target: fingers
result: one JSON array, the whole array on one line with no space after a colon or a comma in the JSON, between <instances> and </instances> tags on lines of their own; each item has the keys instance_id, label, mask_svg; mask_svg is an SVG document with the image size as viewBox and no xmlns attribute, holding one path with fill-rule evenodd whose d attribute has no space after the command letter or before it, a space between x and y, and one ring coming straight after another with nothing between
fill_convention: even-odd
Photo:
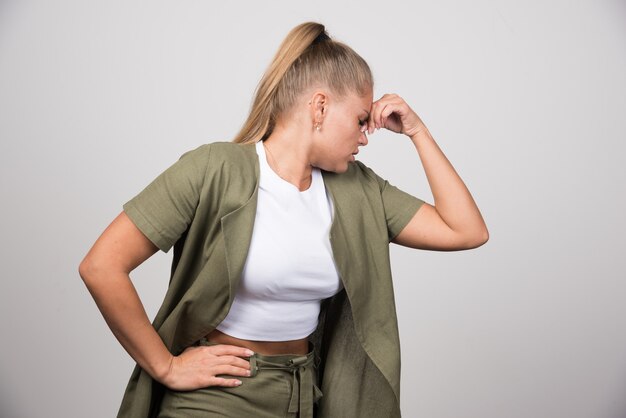
<instances>
[{"instance_id":1,"label":"fingers","mask_svg":"<svg viewBox=\"0 0 626 418\"><path fill-rule=\"evenodd\" d=\"M237 367L232 365L226 364L221 365L217 365L213 368L213 372L214 376L222 375L241 376L247 377L251 375L251 370L248 368Z\"/></svg>"},{"instance_id":2,"label":"fingers","mask_svg":"<svg viewBox=\"0 0 626 418\"><path fill-rule=\"evenodd\" d=\"M212 386L216 386L235 387L240 385L243 383L239 380L237 379L229 379L218 377L214 377L210 383L209 385Z\"/></svg>"},{"instance_id":3,"label":"fingers","mask_svg":"<svg viewBox=\"0 0 626 418\"><path fill-rule=\"evenodd\" d=\"M207 351L211 351L216 357L217 364L213 366L211 374L215 376L211 378L210 385L230 387L235 387L243 384L240 380L233 378L219 377L218 375L238 376L247 377L251 376L251 366L249 361L242 358L240 356L248 357L254 353L250 350L237 346L222 344L204 347Z\"/></svg>"},{"instance_id":4,"label":"fingers","mask_svg":"<svg viewBox=\"0 0 626 418\"><path fill-rule=\"evenodd\" d=\"M230 355L244 357L248 357L254 354L254 352L244 347L226 344L216 344L218 345L203 346L211 349L211 353L222 356L223 355Z\"/></svg>"},{"instance_id":5,"label":"fingers","mask_svg":"<svg viewBox=\"0 0 626 418\"><path fill-rule=\"evenodd\" d=\"M376 129L385 128L393 132L399 133L403 133L410 136L415 132L419 131L424 124L419 117L410 107L403 98L396 94L385 94L378 100L372 104L368 121L368 133L373 133Z\"/></svg>"},{"instance_id":6,"label":"fingers","mask_svg":"<svg viewBox=\"0 0 626 418\"><path fill-rule=\"evenodd\" d=\"M378 123L379 127L385 127L385 121L386 117L394 111L394 107L389 103L386 103L381 109L379 113L379 118L378 116L379 121Z\"/></svg>"},{"instance_id":7,"label":"fingers","mask_svg":"<svg viewBox=\"0 0 626 418\"><path fill-rule=\"evenodd\" d=\"M385 127L386 119L393 111L390 106L388 109L387 107L396 102L399 97L397 94L384 94L383 96L372 104L370 112L370 117L368 120L368 133L371 134L377 129Z\"/></svg>"},{"instance_id":8,"label":"fingers","mask_svg":"<svg viewBox=\"0 0 626 418\"><path fill-rule=\"evenodd\" d=\"M230 365L238 367L245 369L250 369L250 363L249 361L236 356L228 355L223 355L218 357L217 355L216 364L225 365Z\"/></svg>"}]
</instances>

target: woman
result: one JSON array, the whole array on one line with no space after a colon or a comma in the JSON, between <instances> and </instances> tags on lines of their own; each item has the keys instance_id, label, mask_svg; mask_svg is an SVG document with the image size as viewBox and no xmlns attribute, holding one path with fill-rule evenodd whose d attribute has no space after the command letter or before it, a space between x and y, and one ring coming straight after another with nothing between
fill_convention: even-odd
<instances>
[{"instance_id":1,"label":"woman","mask_svg":"<svg viewBox=\"0 0 626 418\"><path fill-rule=\"evenodd\" d=\"M294 27L284 40L259 86L248 120L234 140L200 145L184 154L129 202L93 245L78 270L114 335L137 363L127 388L117 417L313 417L399 417L400 351L388 249L390 242L413 248L447 251L475 248L488 241L488 231L471 195L416 113L397 94L386 94L373 103L373 79L367 63L349 47L328 37L323 24L308 22ZM413 142L424 167L436 203L435 207L391 185L353 156L375 130L383 128L405 135ZM128 276L131 271L160 249L165 252L175 248L168 291L154 320L151 324Z\"/></svg>"}]
</instances>

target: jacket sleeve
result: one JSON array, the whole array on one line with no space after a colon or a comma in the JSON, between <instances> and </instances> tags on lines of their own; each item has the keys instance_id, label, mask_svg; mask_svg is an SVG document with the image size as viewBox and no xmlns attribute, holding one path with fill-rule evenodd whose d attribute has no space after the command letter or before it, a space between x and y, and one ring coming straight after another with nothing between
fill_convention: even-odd
<instances>
[{"instance_id":1,"label":"jacket sleeve","mask_svg":"<svg viewBox=\"0 0 626 418\"><path fill-rule=\"evenodd\" d=\"M378 175L370 168L357 159L357 164L372 178L376 180L379 188L384 209L388 233L388 239L390 242L402 231L425 201L406 192L393 185Z\"/></svg>"},{"instance_id":2,"label":"jacket sleeve","mask_svg":"<svg viewBox=\"0 0 626 418\"><path fill-rule=\"evenodd\" d=\"M192 220L198 204L206 173L209 164L210 144L203 144L192 150L183 153L179 159L158 176L134 197L130 200L123 204L123 210L143 234L161 250L166 254L187 229Z\"/></svg>"}]
</instances>

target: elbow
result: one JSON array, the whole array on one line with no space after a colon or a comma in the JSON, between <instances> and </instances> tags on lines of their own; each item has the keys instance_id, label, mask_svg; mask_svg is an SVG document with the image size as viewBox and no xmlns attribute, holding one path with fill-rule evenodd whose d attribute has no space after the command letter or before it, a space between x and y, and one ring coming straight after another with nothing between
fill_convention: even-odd
<instances>
[{"instance_id":1,"label":"elbow","mask_svg":"<svg viewBox=\"0 0 626 418\"><path fill-rule=\"evenodd\" d=\"M79 263L78 270L79 275L85 284L89 286L91 282L93 282L94 278L101 273L98 268L98 263L93 261L93 257L87 256Z\"/></svg>"},{"instance_id":2,"label":"elbow","mask_svg":"<svg viewBox=\"0 0 626 418\"><path fill-rule=\"evenodd\" d=\"M486 226L480 233L476 234L475 241L475 246L472 248L476 248L481 246L485 244L489 239L489 233L487 229L486 230Z\"/></svg>"},{"instance_id":3,"label":"elbow","mask_svg":"<svg viewBox=\"0 0 626 418\"><path fill-rule=\"evenodd\" d=\"M80 263L78 267L78 271L79 275L84 282L87 281L87 280L90 275L90 269L91 271L90 263L88 259L89 258L84 258Z\"/></svg>"},{"instance_id":4,"label":"elbow","mask_svg":"<svg viewBox=\"0 0 626 418\"><path fill-rule=\"evenodd\" d=\"M485 244L489 239L489 234L486 228L481 231L466 235L462 245L463 249L472 249L477 248Z\"/></svg>"},{"instance_id":5,"label":"elbow","mask_svg":"<svg viewBox=\"0 0 626 418\"><path fill-rule=\"evenodd\" d=\"M480 234L480 238L479 242L480 242L479 246L480 246L486 243L489 239L489 232L487 228L485 227L484 227Z\"/></svg>"},{"instance_id":6,"label":"elbow","mask_svg":"<svg viewBox=\"0 0 626 418\"><path fill-rule=\"evenodd\" d=\"M489 230L488 232L486 227L485 230L483 233L480 243L479 248L480 246L481 245L486 244L489 239Z\"/></svg>"},{"instance_id":7,"label":"elbow","mask_svg":"<svg viewBox=\"0 0 626 418\"><path fill-rule=\"evenodd\" d=\"M116 264L104 259L98 255L91 254L86 256L80 263L78 267L78 271L79 275L87 287L90 289L101 284L111 278L116 277L121 274L130 279L128 275L128 270L125 269Z\"/></svg>"}]
</instances>

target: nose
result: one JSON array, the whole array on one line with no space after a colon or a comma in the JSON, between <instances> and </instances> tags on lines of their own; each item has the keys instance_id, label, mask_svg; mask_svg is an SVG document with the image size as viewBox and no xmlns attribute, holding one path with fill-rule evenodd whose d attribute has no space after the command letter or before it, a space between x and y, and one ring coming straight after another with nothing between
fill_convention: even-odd
<instances>
[{"instance_id":1,"label":"nose","mask_svg":"<svg viewBox=\"0 0 626 418\"><path fill-rule=\"evenodd\" d=\"M365 132L362 132L360 137L359 138L359 143L364 144L362 145L367 145L368 143L368 139L366 134L367 130L363 131Z\"/></svg>"}]
</instances>

